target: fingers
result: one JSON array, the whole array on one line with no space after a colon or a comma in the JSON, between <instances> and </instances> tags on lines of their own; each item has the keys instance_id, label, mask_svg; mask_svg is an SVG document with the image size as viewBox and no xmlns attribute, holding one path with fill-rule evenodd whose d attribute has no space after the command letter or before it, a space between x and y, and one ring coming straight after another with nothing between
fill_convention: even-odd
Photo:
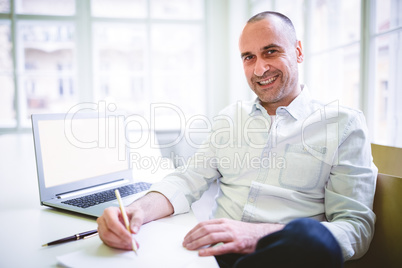
<instances>
[{"instance_id":1,"label":"fingers","mask_svg":"<svg viewBox=\"0 0 402 268\"><path fill-rule=\"evenodd\" d=\"M190 250L194 250L199 249L206 246L213 245L223 242L224 243L232 242L233 238L231 234L226 232L218 232L216 233L212 233L195 240L192 242L188 243L185 247Z\"/></svg>"},{"instance_id":2,"label":"fingers","mask_svg":"<svg viewBox=\"0 0 402 268\"><path fill-rule=\"evenodd\" d=\"M222 230L224 227L220 224L223 224L225 220L223 219L212 219L214 220L210 220L202 222L198 224L191 230L189 232L184 238L184 242L188 242L190 240L196 239L196 238L206 234L206 232L214 230L216 231L218 230Z\"/></svg>"},{"instance_id":3,"label":"fingers","mask_svg":"<svg viewBox=\"0 0 402 268\"><path fill-rule=\"evenodd\" d=\"M225 254L233 252L237 252L237 248L238 248L235 243L222 243L208 248L200 249L199 252L199 256L216 256Z\"/></svg>"},{"instance_id":4,"label":"fingers","mask_svg":"<svg viewBox=\"0 0 402 268\"><path fill-rule=\"evenodd\" d=\"M130 229L132 233L136 234L138 233L140 228L143 224L144 218L144 214L142 210L135 210L129 207L130 208L127 208L128 217L130 218Z\"/></svg>"},{"instance_id":5,"label":"fingers","mask_svg":"<svg viewBox=\"0 0 402 268\"><path fill-rule=\"evenodd\" d=\"M112 247L130 250L132 247L132 236L125 227L122 221L120 209L116 207L106 208L102 216L97 219L98 227L98 232L101 239L104 243Z\"/></svg>"},{"instance_id":6,"label":"fingers","mask_svg":"<svg viewBox=\"0 0 402 268\"><path fill-rule=\"evenodd\" d=\"M244 254L253 252L259 237L257 229L261 228L261 225L251 224L228 219L216 219L197 224L186 236L183 241L183 246L190 250L194 250L199 249L199 256L205 256L220 255L228 253L239 253Z\"/></svg>"},{"instance_id":7,"label":"fingers","mask_svg":"<svg viewBox=\"0 0 402 268\"><path fill-rule=\"evenodd\" d=\"M219 219L217 220L213 220L200 223L189 232L186 236L183 241L183 246L190 250L194 250L200 248L204 246L215 244L221 242L228 242L233 241L234 238L231 231L228 232L227 227L224 223L224 220Z\"/></svg>"}]
</instances>

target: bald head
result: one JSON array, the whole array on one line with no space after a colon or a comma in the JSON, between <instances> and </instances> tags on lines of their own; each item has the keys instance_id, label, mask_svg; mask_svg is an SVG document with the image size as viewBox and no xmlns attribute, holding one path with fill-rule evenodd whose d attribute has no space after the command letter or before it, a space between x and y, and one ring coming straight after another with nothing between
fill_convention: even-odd
<instances>
[{"instance_id":1,"label":"bald head","mask_svg":"<svg viewBox=\"0 0 402 268\"><path fill-rule=\"evenodd\" d=\"M250 18L247 22L247 24L257 22L266 19L275 21L280 24L286 34L288 39L291 44L295 44L297 40L296 33L294 26L291 20L286 16L280 13L271 11L266 11L257 14Z\"/></svg>"}]
</instances>

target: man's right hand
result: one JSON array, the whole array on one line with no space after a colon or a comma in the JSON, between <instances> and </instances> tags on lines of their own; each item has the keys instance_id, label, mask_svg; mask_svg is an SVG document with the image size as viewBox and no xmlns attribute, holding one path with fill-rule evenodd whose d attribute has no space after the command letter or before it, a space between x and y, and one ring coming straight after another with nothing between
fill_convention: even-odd
<instances>
[{"instance_id":1,"label":"man's right hand","mask_svg":"<svg viewBox=\"0 0 402 268\"><path fill-rule=\"evenodd\" d=\"M173 207L167 198L163 195L157 192L150 192L144 196L125 208L130 222L130 228L132 233L137 234L139 231L141 226L146 223L172 214L174 212ZM130 250L132 249L132 234L129 233L125 226L123 218L120 209L117 207L110 207L105 209L102 215L97 219L98 227L98 232L101 239L106 245L116 248Z\"/></svg>"},{"instance_id":2,"label":"man's right hand","mask_svg":"<svg viewBox=\"0 0 402 268\"><path fill-rule=\"evenodd\" d=\"M132 249L132 234L129 233L124 224L123 218L120 209L117 207L110 207L105 209L103 215L97 219L98 227L98 233L102 241L107 245L116 248L130 250ZM139 207L135 206L130 206L126 208L127 215L130 221L130 228L132 233L136 234L139 230L144 221L144 212Z\"/></svg>"}]
</instances>

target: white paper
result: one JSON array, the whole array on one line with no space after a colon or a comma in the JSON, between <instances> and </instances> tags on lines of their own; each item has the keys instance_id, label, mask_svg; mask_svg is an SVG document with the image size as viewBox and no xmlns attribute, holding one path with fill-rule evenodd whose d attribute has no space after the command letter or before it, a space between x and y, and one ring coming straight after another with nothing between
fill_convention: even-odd
<instances>
[{"instance_id":1,"label":"white paper","mask_svg":"<svg viewBox=\"0 0 402 268\"><path fill-rule=\"evenodd\" d=\"M68 267L95 267L99 268L106 267L151 267L170 267L175 268L186 267L218 267L214 257L199 257L197 251L189 251L182 246L182 242L186 234L191 228L181 225L171 224L163 222L151 222L141 227L139 234L135 236L140 246L136 254L132 251L116 250L105 245L98 239L99 242L94 244L94 246L83 250L67 254L57 257L58 264Z\"/></svg>"}]
</instances>

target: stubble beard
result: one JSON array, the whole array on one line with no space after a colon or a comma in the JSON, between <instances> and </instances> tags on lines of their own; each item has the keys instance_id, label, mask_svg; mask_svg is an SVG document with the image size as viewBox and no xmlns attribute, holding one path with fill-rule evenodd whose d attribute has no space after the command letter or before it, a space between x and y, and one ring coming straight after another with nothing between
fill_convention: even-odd
<instances>
[{"instance_id":1,"label":"stubble beard","mask_svg":"<svg viewBox=\"0 0 402 268\"><path fill-rule=\"evenodd\" d=\"M291 77L284 77L283 72L277 71L278 72L268 74L264 74L264 75L260 77L254 76L253 77L250 82L250 86L251 88L262 102L268 104L272 104L277 103L283 100L289 95L291 95L294 87L297 87L298 79L291 79ZM274 83L274 85L270 88L262 89L260 85L255 81L263 79L267 77L271 77L272 76L278 76ZM297 68L295 72L297 78L298 75Z\"/></svg>"},{"instance_id":2,"label":"stubble beard","mask_svg":"<svg viewBox=\"0 0 402 268\"><path fill-rule=\"evenodd\" d=\"M282 98L286 90L284 81L283 80L283 76L281 73L272 74L277 76L279 77L275 80L275 81L273 86L264 89L256 82L255 81L259 79L264 79L264 77L268 77L273 75L271 74L269 75L265 75L261 77L255 77L251 80L251 84L250 86L254 92L262 102L267 103L275 103L279 102Z\"/></svg>"}]
</instances>

